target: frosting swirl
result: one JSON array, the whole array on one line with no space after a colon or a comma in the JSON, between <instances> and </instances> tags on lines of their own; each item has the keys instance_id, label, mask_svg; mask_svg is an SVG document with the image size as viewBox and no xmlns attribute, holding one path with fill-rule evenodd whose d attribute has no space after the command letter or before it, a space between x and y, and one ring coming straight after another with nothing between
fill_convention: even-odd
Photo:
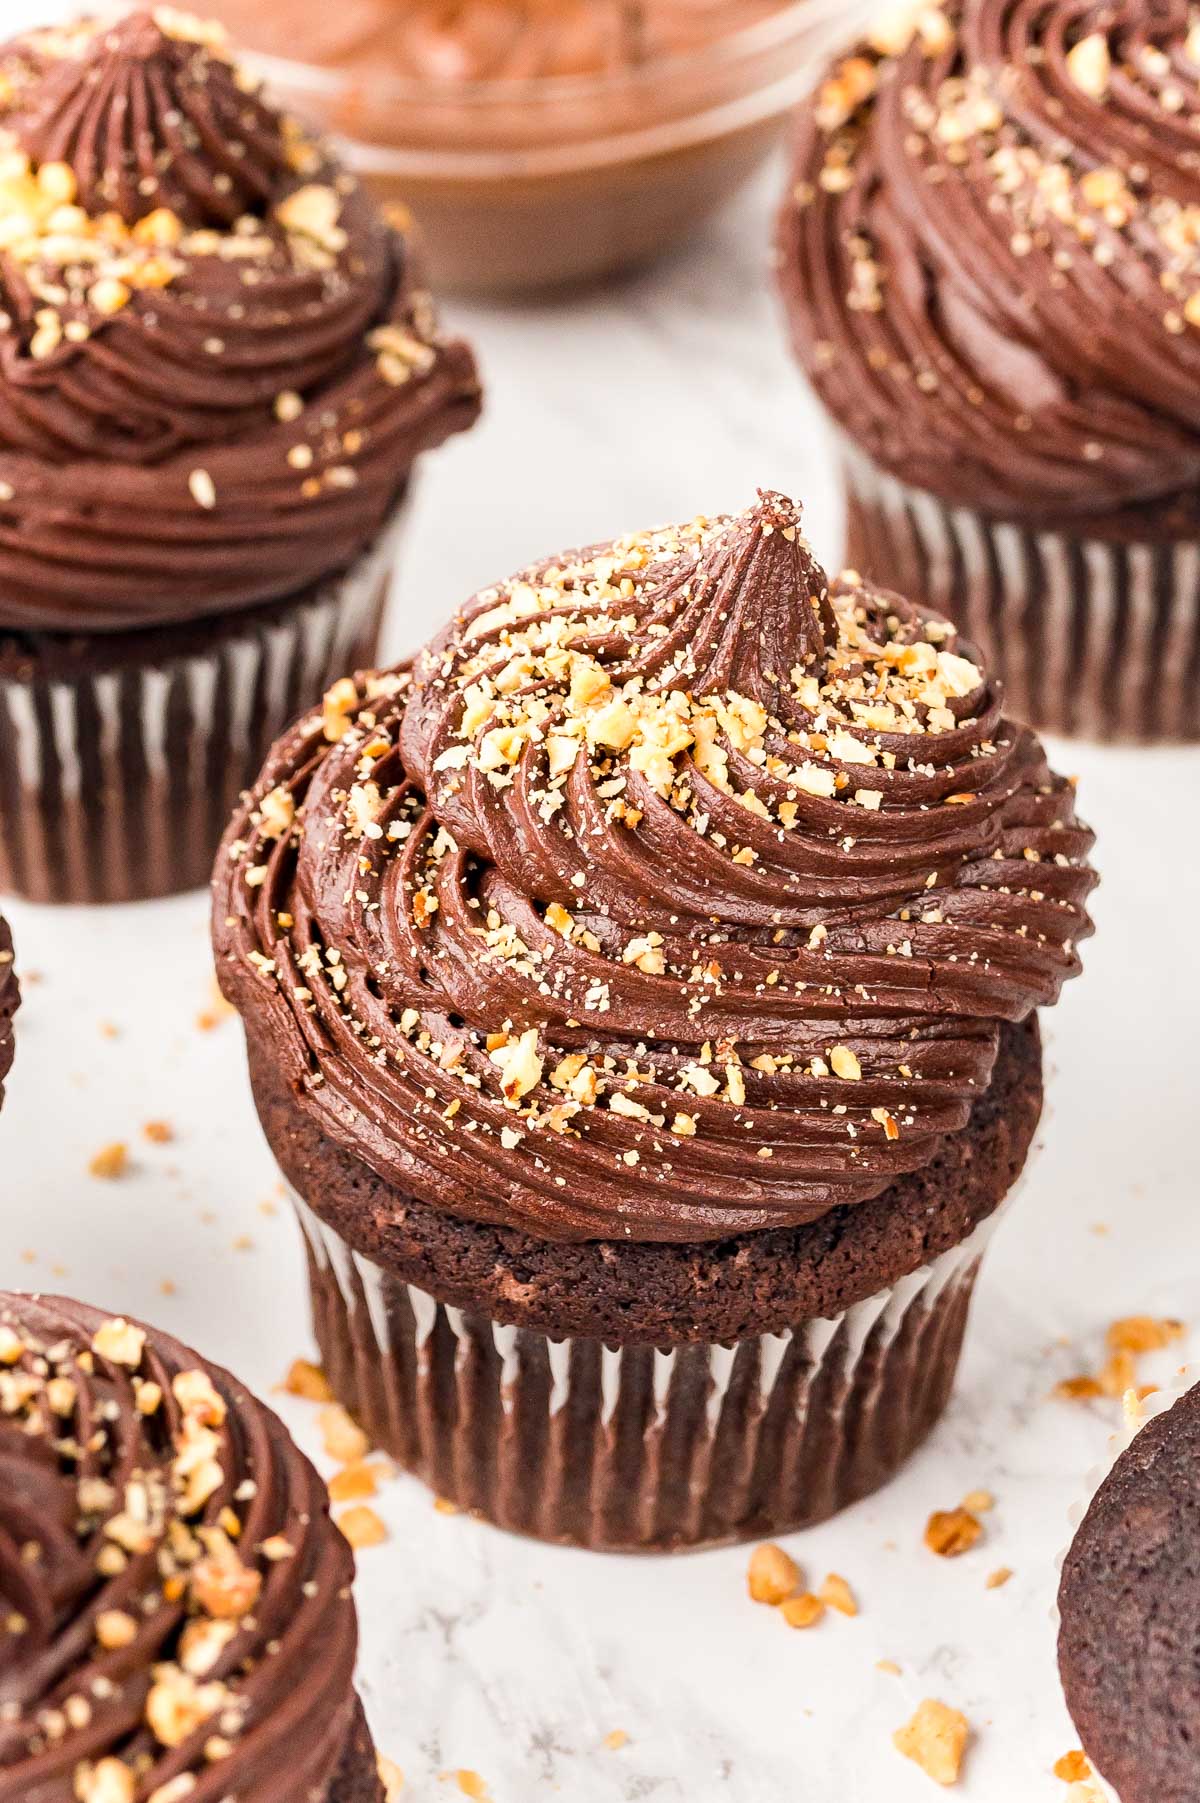
<instances>
[{"instance_id":1,"label":"frosting swirl","mask_svg":"<svg viewBox=\"0 0 1200 1803\"><path fill-rule=\"evenodd\" d=\"M406 243L322 148L269 105L229 59L219 34L160 8L107 29L93 23L33 33L0 49L0 56L0 399L0 630L111 629L207 616L296 593L350 565L383 527L418 453L473 422L480 402L472 357L464 344L440 342L428 296L413 286Z\"/></svg>"},{"instance_id":2,"label":"frosting swirl","mask_svg":"<svg viewBox=\"0 0 1200 1803\"><path fill-rule=\"evenodd\" d=\"M19 1002L19 991L15 971L11 933L4 919L0 916L0 1104L3 1100L3 1084L12 1064L14 1052L13 1033L13 1018Z\"/></svg>"},{"instance_id":3,"label":"frosting swirl","mask_svg":"<svg viewBox=\"0 0 1200 1803\"><path fill-rule=\"evenodd\" d=\"M766 494L748 513L633 537L546 563L476 597L406 670L339 686L277 746L217 865L215 931L222 985L323 1131L396 1185L449 1212L567 1239L707 1240L743 1230L804 1223L881 1192L963 1126L993 1072L1001 1022L1022 1020L1076 972L1092 876L1069 785L1050 774L1036 738L1003 718L1000 695L942 619L850 577L830 588L799 533L796 507Z\"/></svg>"},{"instance_id":4,"label":"frosting swirl","mask_svg":"<svg viewBox=\"0 0 1200 1803\"><path fill-rule=\"evenodd\" d=\"M518 81L620 72L663 57L705 47L783 8L785 0L464 0L363 0L351 10L339 12L316 0L297 0L265 11L253 0L221 0L218 10L229 26L254 47L289 57L300 43L308 61L430 83L453 84L505 80Z\"/></svg>"},{"instance_id":5,"label":"frosting swirl","mask_svg":"<svg viewBox=\"0 0 1200 1803\"><path fill-rule=\"evenodd\" d=\"M1200 30L1185 0L951 0L909 2L870 41L836 67L801 116L793 191L780 224L782 278L799 355L834 420L883 467L953 503L1058 520L1084 513L1105 516L1160 503L1168 530L1194 531L1200 467Z\"/></svg>"},{"instance_id":6,"label":"frosting swirl","mask_svg":"<svg viewBox=\"0 0 1200 1803\"><path fill-rule=\"evenodd\" d=\"M349 1546L329 1520L324 1486L275 1417L229 1377L166 1337L68 1301L2 1293L0 1300L0 1800L4 1803L130 1803L187 1796L189 1803L294 1803L298 1797L323 1799L358 1717L352 1673L357 1640Z\"/></svg>"}]
</instances>

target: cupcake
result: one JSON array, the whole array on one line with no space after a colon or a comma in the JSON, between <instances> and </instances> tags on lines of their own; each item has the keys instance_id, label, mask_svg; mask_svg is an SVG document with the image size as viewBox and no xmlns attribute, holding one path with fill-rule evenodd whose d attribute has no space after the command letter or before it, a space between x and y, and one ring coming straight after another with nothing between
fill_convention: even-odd
<instances>
[{"instance_id":1,"label":"cupcake","mask_svg":"<svg viewBox=\"0 0 1200 1803\"><path fill-rule=\"evenodd\" d=\"M428 298L414 283L408 246L324 149L269 103L228 57L220 33L168 8L105 28L93 22L33 32L0 48L0 762L0 887L41 900L87 902L161 894L204 882L227 812L288 718L315 701L340 669L373 660L404 497L417 454L471 423L480 403L470 351L438 340Z\"/></svg>"},{"instance_id":2,"label":"cupcake","mask_svg":"<svg viewBox=\"0 0 1200 1803\"><path fill-rule=\"evenodd\" d=\"M459 1505L526 1533L593 1546L662 1549L784 1530L817 1520L880 1485L918 1444L947 1402L982 1247L1027 1155L1042 1103L1037 1011L1076 970L1092 876L1070 786L1050 773L1037 740L1005 719L998 690L943 619L850 577L832 587L809 553L793 503L766 493L750 511L561 555L475 597L407 668L342 683L280 743L232 824L216 871L215 930L220 982L245 1019L252 1083L263 1127L296 1198L308 1245L317 1336L335 1390L397 1459Z\"/></svg>"},{"instance_id":3,"label":"cupcake","mask_svg":"<svg viewBox=\"0 0 1200 1803\"><path fill-rule=\"evenodd\" d=\"M12 1064L14 1052L13 1033L13 1018L19 1002L19 991L15 971L11 933L4 919L0 916L0 1105L3 1101L3 1086Z\"/></svg>"},{"instance_id":4,"label":"cupcake","mask_svg":"<svg viewBox=\"0 0 1200 1803\"><path fill-rule=\"evenodd\" d=\"M1016 715L1048 728L1099 739L1192 740L1200 736L1200 260L1200 37L1186 5L1066 1L953 0L913 8L836 67L801 114L792 189L780 220L779 275L797 352L840 437L849 493L849 561L950 613L986 652Z\"/></svg>"},{"instance_id":5,"label":"cupcake","mask_svg":"<svg viewBox=\"0 0 1200 1803\"><path fill-rule=\"evenodd\" d=\"M383 1786L353 1678L357 1636L350 1547L329 1518L326 1488L277 1418L229 1376L165 1336L72 1302L0 1293L0 1797L49 1803L232 1803L383 1803Z\"/></svg>"},{"instance_id":6,"label":"cupcake","mask_svg":"<svg viewBox=\"0 0 1200 1803\"><path fill-rule=\"evenodd\" d=\"M1092 1501L1065 1562L1060 1593L1059 1665L1069 1710L1106 1797L1118 1803L1193 1803L1200 1791L1200 1673L1196 1667L1200 1635L1200 1388L1193 1388L1143 1428L1117 1462Z\"/></svg>"}]
</instances>

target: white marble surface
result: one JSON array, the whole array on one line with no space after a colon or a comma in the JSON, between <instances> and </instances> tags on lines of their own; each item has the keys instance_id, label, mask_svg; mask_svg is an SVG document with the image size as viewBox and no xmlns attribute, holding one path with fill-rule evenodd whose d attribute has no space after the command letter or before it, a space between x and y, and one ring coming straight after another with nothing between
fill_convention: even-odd
<instances>
[{"instance_id":1,"label":"white marble surface","mask_svg":"<svg viewBox=\"0 0 1200 1803\"><path fill-rule=\"evenodd\" d=\"M1065 1790L1049 1769L1074 1740L1056 1688L1051 1607L1069 1510L1115 1425L1113 1407L1050 1401L1056 1379L1100 1362L1106 1323L1130 1312L1195 1318L1200 1284L1194 1057L1200 888L1195 801L1200 755L1061 748L1063 766L1080 773L1083 810L1098 828L1104 876L1086 974L1048 1022L1051 1116L1028 1188L988 1259L957 1401L927 1449L889 1490L790 1547L816 1581L833 1568L852 1579L863 1613L798 1634L744 1596L744 1549L655 1562L546 1550L435 1510L418 1484L398 1478L381 1501L392 1539L361 1558L362 1687L381 1746L404 1767L414 1803L460 1794L446 1771L478 1770L496 1803L917 1803L934 1789L891 1749L891 1734L926 1694L963 1708L975 1732L960 1791L965 1803L1050 1803ZM9 905L27 986L14 1075L0 1128L0 1282L65 1290L155 1320L227 1362L264 1393L308 1343L298 1237L282 1209L250 1103L236 1022L198 1030L211 994L203 897L104 912L56 912ZM392 648L408 646L473 587L550 548L694 512L742 505L762 483L802 494L819 549L836 550L838 507L819 427L789 364L765 278L770 182L681 260L619 288L522 310L449 309L477 341L490 393L486 424L428 465L393 615ZM998 1497L983 1546L956 1563L937 1561L920 1544L927 1514L982 1486ZM115 1185L88 1176L89 1156L118 1138L134 1148L133 1170ZM284 1400L283 1410L307 1450L317 1452L312 1409ZM176 1141L159 1148L140 1135L152 1117L172 1122ZM1200 1344L1196 1339L1144 1367L1161 1378ZM986 1574L1004 1564L1016 1573L1006 1588L988 1592ZM617 1728L630 1736L620 1752L602 1743Z\"/></svg>"}]
</instances>

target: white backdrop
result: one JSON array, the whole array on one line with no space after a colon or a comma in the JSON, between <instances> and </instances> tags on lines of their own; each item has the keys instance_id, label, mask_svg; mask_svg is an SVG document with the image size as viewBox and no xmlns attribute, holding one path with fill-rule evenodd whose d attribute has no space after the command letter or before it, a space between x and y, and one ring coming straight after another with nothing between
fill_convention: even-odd
<instances>
[{"instance_id":1,"label":"white backdrop","mask_svg":"<svg viewBox=\"0 0 1200 1803\"><path fill-rule=\"evenodd\" d=\"M1106 1324L1127 1313L1196 1318L1200 1281L1195 1115L1200 751L1116 752L1062 746L1059 766L1080 773L1081 808L1100 833L1101 889L1086 974L1047 1023L1051 1113L1028 1188L988 1258L958 1400L928 1448L889 1491L790 1546L813 1578L840 1570L861 1594L862 1615L798 1634L744 1598L744 1549L657 1562L602 1558L520 1543L462 1518L439 1515L418 1485L399 1478L379 1503L392 1539L360 1559L364 1697L381 1745L405 1770L416 1803L458 1793L438 1775L463 1767L481 1772L496 1803L876 1803L928 1799L930 1782L892 1751L890 1735L926 1694L962 1707L976 1730L960 1794L966 1803L1048 1803L1064 1794L1049 1768L1074 1742L1056 1687L1051 1606L1069 1510L1114 1427L1114 1406L1050 1401L1055 1380L1101 1362ZM196 1020L211 1004L204 900L197 897L95 913L8 906L26 979L16 1066L0 1128L0 1283L56 1288L159 1321L268 1392L309 1343L298 1241L252 1115L236 1021L202 1032ZM473 588L539 553L625 529L746 503L760 484L802 495L819 550L837 546L836 490L818 422L789 363L767 285L765 244L776 173L702 244L657 272L596 294L515 309L454 306L448 314L476 339L489 391L486 423L426 466L393 612L392 650L408 647ZM983 1486L998 1498L983 1547L958 1562L937 1561L920 1544L926 1515ZM114 1139L130 1142L133 1168L114 1184L87 1175L90 1156ZM312 1409L283 1399L284 1412L308 1451L318 1452ZM1144 1365L1163 1377L1200 1345L1196 1338ZM173 1143L151 1146L140 1127L156 1117L173 1124ZM986 1574L1003 1564L1016 1574L1004 1589L986 1591ZM620 1752L602 1745L613 1729L630 1736Z\"/></svg>"}]
</instances>

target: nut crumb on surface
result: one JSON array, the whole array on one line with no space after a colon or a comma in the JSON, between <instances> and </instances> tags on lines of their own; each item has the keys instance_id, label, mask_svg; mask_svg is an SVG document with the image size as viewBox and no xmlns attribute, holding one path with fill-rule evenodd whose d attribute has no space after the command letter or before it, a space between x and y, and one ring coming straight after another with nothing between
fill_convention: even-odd
<instances>
[{"instance_id":1,"label":"nut crumb on surface","mask_svg":"<svg viewBox=\"0 0 1200 1803\"><path fill-rule=\"evenodd\" d=\"M858 1616L859 1610L858 1602L847 1580L839 1574L831 1573L826 1578L817 1594L823 1604L841 1614L850 1617Z\"/></svg>"},{"instance_id":2,"label":"nut crumb on surface","mask_svg":"<svg viewBox=\"0 0 1200 1803\"><path fill-rule=\"evenodd\" d=\"M800 1572L796 1564L784 1550L773 1543L763 1543L754 1550L750 1561L747 1580L749 1595L753 1601L777 1607L794 1594L800 1584Z\"/></svg>"},{"instance_id":3,"label":"nut crumb on surface","mask_svg":"<svg viewBox=\"0 0 1200 1803\"><path fill-rule=\"evenodd\" d=\"M169 1123L163 1120L152 1120L145 1123L142 1130L146 1140L154 1144L167 1144L174 1140L174 1130Z\"/></svg>"},{"instance_id":4,"label":"nut crumb on surface","mask_svg":"<svg viewBox=\"0 0 1200 1803\"><path fill-rule=\"evenodd\" d=\"M624 1729L614 1729L606 1735L603 1743L606 1749L612 1751L618 1751L625 1747L629 1742L630 1737Z\"/></svg>"},{"instance_id":5,"label":"nut crumb on surface","mask_svg":"<svg viewBox=\"0 0 1200 1803\"><path fill-rule=\"evenodd\" d=\"M383 1544L388 1538L388 1532L384 1523L375 1511L366 1505L356 1505L345 1510L336 1520L336 1524L350 1545L357 1551Z\"/></svg>"},{"instance_id":6,"label":"nut crumb on surface","mask_svg":"<svg viewBox=\"0 0 1200 1803\"><path fill-rule=\"evenodd\" d=\"M825 1614L826 1604L820 1597L810 1593L802 1593L786 1599L779 1607L779 1612L789 1627L796 1629L806 1629L816 1625Z\"/></svg>"},{"instance_id":7,"label":"nut crumb on surface","mask_svg":"<svg viewBox=\"0 0 1200 1803\"><path fill-rule=\"evenodd\" d=\"M282 1386L286 1393L313 1402L329 1403L333 1401L333 1392L323 1369L318 1365L303 1359L297 1359L292 1364Z\"/></svg>"},{"instance_id":8,"label":"nut crumb on surface","mask_svg":"<svg viewBox=\"0 0 1200 1803\"><path fill-rule=\"evenodd\" d=\"M930 1516L925 1530L924 1541L929 1550L943 1558L959 1557L971 1550L981 1538L983 1529L978 1517L964 1506L948 1511L936 1511Z\"/></svg>"},{"instance_id":9,"label":"nut crumb on surface","mask_svg":"<svg viewBox=\"0 0 1200 1803\"><path fill-rule=\"evenodd\" d=\"M128 1145L124 1142L112 1142L100 1148L89 1161L88 1171L91 1176L108 1181L115 1180L125 1175L129 1167Z\"/></svg>"},{"instance_id":10,"label":"nut crumb on surface","mask_svg":"<svg viewBox=\"0 0 1200 1803\"><path fill-rule=\"evenodd\" d=\"M1014 1575L1010 1567L1000 1567L990 1573L987 1578L985 1587L990 1591L1004 1587Z\"/></svg>"},{"instance_id":11,"label":"nut crumb on surface","mask_svg":"<svg viewBox=\"0 0 1200 1803\"><path fill-rule=\"evenodd\" d=\"M895 1732L892 1743L901 1754L915 1763L936 1783L948 1787L957 1783L970 1731L966 1718L961 1712L935 1699L925 1699L907 1724Z\"/></svg>"},{"instance_id":12,"label":"nut crumb on surface","mask_svg":"<svg viewBox=\"0 0 1200 1803\"><path fill-rule=\"evenodd\" d=\"M385 1803L397 1803L404 1785L403 1773L396 1763L382 1754L377 1754L377 1767L379 1778L384 1790Z\"/></svg>"}]
</instances>

